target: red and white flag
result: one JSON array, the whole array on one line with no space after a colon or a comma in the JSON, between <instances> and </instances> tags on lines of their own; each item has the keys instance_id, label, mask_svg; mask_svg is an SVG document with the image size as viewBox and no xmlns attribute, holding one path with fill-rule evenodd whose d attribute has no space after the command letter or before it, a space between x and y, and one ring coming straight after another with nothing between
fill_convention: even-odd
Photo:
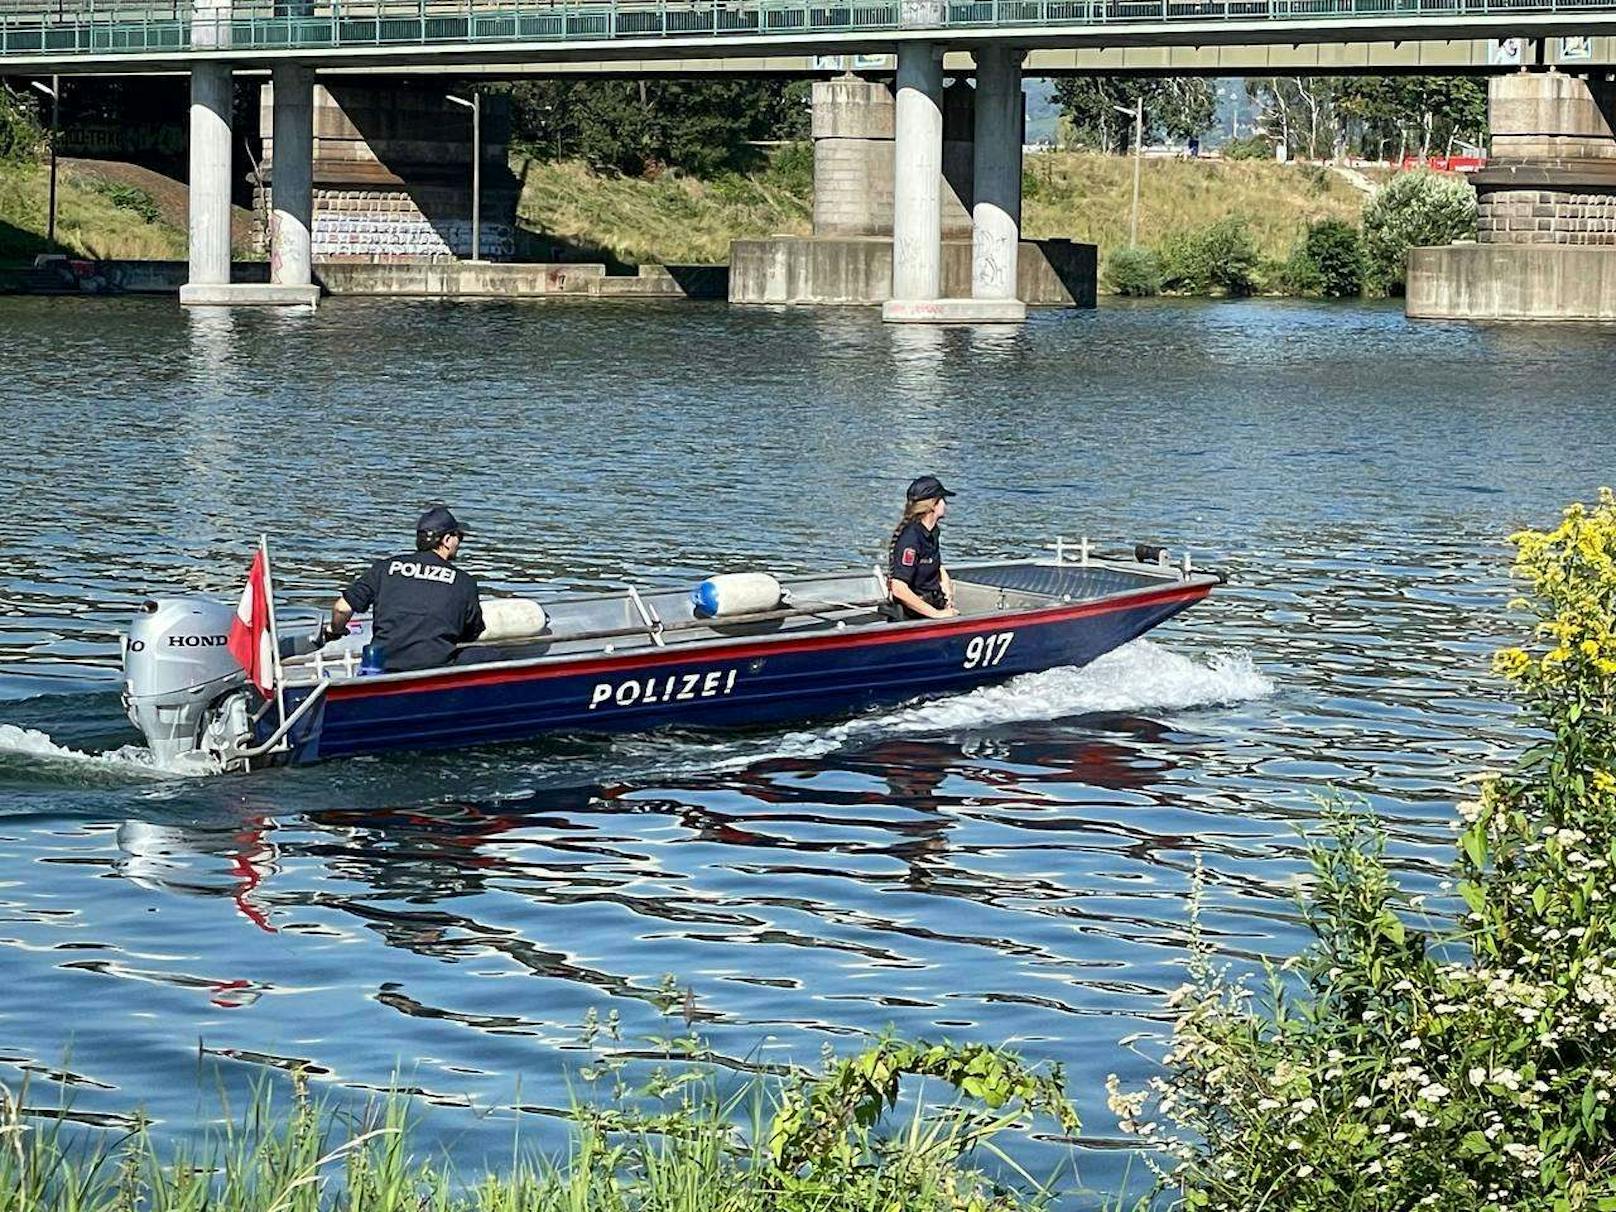
<instances>
[{"instance_id":1,"label":"red and white flag","mask_svg":"<svg viewBox=\"0 0 1616 1212\"><path fill-rule=\"evenodd\" d=\"M261 546L252 562L249 573L228 638L228 649L246 671L249 679L258 690L267 697L272 693L275 663L274 640L271 615L268 560L266 550Z\"/></svg>"}]
</instances>

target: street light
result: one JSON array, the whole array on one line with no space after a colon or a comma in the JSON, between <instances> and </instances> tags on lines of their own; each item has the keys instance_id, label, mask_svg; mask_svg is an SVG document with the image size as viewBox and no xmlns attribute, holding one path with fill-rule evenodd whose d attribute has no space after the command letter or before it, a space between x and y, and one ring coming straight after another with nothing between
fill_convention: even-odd
<instances>
[{"instance_id":1,"label":"street light","mask_svg":"<svg viewBox=\"0 0 1616 1212\"><path fill-rule=\"evenodd\" d=\"M481 261L480 226L480 206L481 116L480 93L473 93L469 100L452 94L445 94L448 101L470 109L472 113L472 172L471 176L472 204L472 240L470 261Z\"/></svg>"},{"instance_id":2,"label":"street light","mask_svg":"<svg viewBox=\"0 0 1616 1212\"><path fill-rule=\"evenodd\" d=\"M52 100L52 112L49 145L49 187L47 245L48 251L56 252L55 234L57 206L57 146L59 123L59 76L53 75L49 87L40 81L31 81L33 86Z\"/></svg>"},{"instance_id":3,"label":"street light","mask_svg":"<svg viewBox=\"0 0 1616 1212\"><path fill-rule=\"evenodd\" d=\"M1130 230L1130 247L1137 247L1140 187L1140 174L1142 151L1142 96L1140 96L1133 107L1113 105L1114 109L1125 115L1130 115L1135 119L1134 146L1134 165Z\"/></svg>"}]
</instances>

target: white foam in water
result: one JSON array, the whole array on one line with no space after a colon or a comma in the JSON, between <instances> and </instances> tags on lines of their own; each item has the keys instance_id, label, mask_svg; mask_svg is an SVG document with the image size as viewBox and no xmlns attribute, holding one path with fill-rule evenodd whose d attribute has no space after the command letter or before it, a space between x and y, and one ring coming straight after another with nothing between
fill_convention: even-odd
<instances>
[{"instance_id":1,"label":"white foam in water","mask_svg":"<svg viewBox=\"0 0 1616 1212\"><path fill-rule=\"evenodd\" d=\"M1201 663L1143 638L1100 657L1084 668L1064 667L1019 676L1003 683L873 717L863 717L821 731L790 733L767 754L753 753L716 763L731 769L776 757L809 757L824 754L863 738L896 733L934 733L1088 714L1181 709L1262 698L1273 692L1274 685L1245 652L1218 652Z\"/></svg>"},{"instance_id":2,"label":"white foam in water","mask_svg":"<svg viewBox=\"0 0 1616 1212\"><path fill-rule=\"evenodd\" d=\"M16 755L50 765L93 769L105 772L119 772L138 777L165 778L207 772L187 767L166 768L158 765L151 751L143 746L128 745L102 753L89 753L59 745L45 732L8 724L0 724L0 757Z\"/></svg>"}]
</instances>

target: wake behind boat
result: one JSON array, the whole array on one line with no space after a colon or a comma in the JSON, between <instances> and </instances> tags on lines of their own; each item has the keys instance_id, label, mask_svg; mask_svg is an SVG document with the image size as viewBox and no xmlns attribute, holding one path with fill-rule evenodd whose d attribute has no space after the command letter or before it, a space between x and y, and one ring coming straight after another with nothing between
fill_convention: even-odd
<instances>
[{"instance_id":1,"label":"wake behind boat","mask_svg":"<svg viewBox=\"0 0 1616 1212\"><path fill-rule=\"evenodd\" d=\"M1163 549L1140 546L1132 561L1091 557L1086 540L1075 548L1057 542L1054 558L971 563L951 569L958 616L896 622L887 617L887 580L878 568L778 580L763 573L711 578L692 590L637 591L536 601L520 598L485 601L486 632L442 667L399 673L369 673L362 660L370 625L360 619L346 638L319 646L312 635L276 637L271 612L268 684L254 687L226 644L236 609L199 597L146 601L124 642L124 704L163 765L199 754L231 771L401 750L446 749L575 733L640 731L673 725L709 729L756 726L859 711L963 690L1058 666L1081 666L1139 636L1206 596L1223 577L1169 562Z\"/></svg>"}]
</instances>

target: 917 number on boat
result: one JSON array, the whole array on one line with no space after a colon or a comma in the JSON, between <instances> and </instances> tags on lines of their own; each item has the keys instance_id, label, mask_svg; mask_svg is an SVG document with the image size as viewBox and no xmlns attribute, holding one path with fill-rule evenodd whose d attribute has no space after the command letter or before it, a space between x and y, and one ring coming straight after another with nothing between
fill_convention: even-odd
<instances>
[{"instance_id":1,"label":"917 number on boat","mask_svg":"<svg viewBox=\"0 0 1616 1212\"><path fill-rule=\"evenodd\" d=\"M1001 662L1006 654L1015 635L1014 630L985 636L973 636L966 645L963 666L966 670L996 666Z\"/></svg>"}]
</instances>

